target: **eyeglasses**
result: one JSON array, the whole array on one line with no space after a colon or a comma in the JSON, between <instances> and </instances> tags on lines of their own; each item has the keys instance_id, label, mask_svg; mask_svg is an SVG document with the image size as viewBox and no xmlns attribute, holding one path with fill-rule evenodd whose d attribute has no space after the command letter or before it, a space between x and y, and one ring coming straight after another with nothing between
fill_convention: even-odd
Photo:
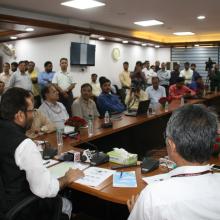
<instances>
[{"instance_id":1,"label":"eyeglasses","mask_svg":"<svg viewBox=\"0 0 220 220\"><path fill-rule=\"evenodd\" d=\"M28 110L25 111L27 112L36 112L36 111L35 107L34 109Z\"/></svg>"}]
</instances>

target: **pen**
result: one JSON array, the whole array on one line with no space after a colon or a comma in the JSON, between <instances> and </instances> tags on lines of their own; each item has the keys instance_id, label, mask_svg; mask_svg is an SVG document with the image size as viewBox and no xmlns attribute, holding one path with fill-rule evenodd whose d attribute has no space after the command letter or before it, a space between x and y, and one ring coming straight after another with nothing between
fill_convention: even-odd
<instances>
[{"instance_id":1,"label":"pen","mask_svg":"<svg viewBox=\"0 0 220 220\"><path fill-rule=\"evenodd\" d=\"M48 161L44 162L43 165L46 165L50 163L49 159Z\"/></svg>"},{"instance_id":2,"label":"pen","mask_svg":"<svg viewBox=\"0 0 220 220\"><path fill-rule=\"evenodd\" d=\"M123 172L120 172L120 178L122 178Z\"/></svg>"}]
</instances>

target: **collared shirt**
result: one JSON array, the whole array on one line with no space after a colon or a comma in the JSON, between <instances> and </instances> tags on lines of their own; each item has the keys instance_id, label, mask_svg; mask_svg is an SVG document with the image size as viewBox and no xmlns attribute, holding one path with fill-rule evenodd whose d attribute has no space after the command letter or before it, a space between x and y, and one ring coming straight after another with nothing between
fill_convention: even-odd
<instances>
[{"instance_id":1,"label":"collared shirt","mask_svg":"<svg viewBox=\"0 0 220 220\"><path fill-rule=\"evenodd\" d=\"M9 82L11 77L13 73L10 71L9 74L5 74L5 72L2 72L0 75L0 81L3 81L5 84L5 90L7 90L9 86Z\"/></svg>"},{"instance_id":2,"label":"collared shirt","mask_svg":"<svg viewBox=\"0 0 220 220\"><path fill-rule=\"evenodd\" d=\"M99 96L101 92L101 88L99 83L97 81L96 83L92 82L90 84L92 87L92 94L95 96Z\"/></svg>"},{"instance_id":3,"label":"collared shirt","mask_svg":"<svg viewBox=\"0 0 220 220\"><path fill-rule=\"evenodd\" d=\"M160 81L160 85L169 85L170 73L169 71L160 69L159 71L158 69L157 75Z\"/></svg>"},{"instance_id":4,"label":"collared shirt","mask_svg":"<svg viewBox=\"0 0 220 220\"><path fill-rule=\"evenodd\" d=\"M88 120L90 114L93 118L94 118L99 116L98 109L97 111L96 105L94 101L90 99L87 101L80 97L73 102L72 107L72 114L73 116L77 116L86 119L84 120Z\"/></svg>"},{"instance_id":5,"label":"collared shirt","mask_svg":"<svg viewBox=\"0 0 220 220\"><path fill-rule=\"evenodd\" d=\"M122 87L130 87L131 85L131 81L130 72L129 71L125 71L125 70L119 74L119 79Z\"/></svg>"},{"instance_id":6,"label":"collared shirt","mask_svg":"<svg viewBox=\"0 0 220 220\"><path fill-rule=\"evenodd\" d=\"M34 113L33 121L30 129L28 131L27 129L26 135L31 138L38 136L38 134L46 133L50 133L54 131L55 130L55 126L41 111L37 109Z\"/></svg>"},{"instance_id":7,"label":"collared shirt","mask_svg":"<svg viewBox=\"0 0 220 220\"><path fill-rule=\"evenodd\" d=\"M140 195L128 219L129 220L178 220L205 220L209 219L216 220L220 219L220 202L219 204L220 196L219 184L220 182L220 173L210 173L194 176L172 177L173 176L181 174L188 174L199 173L205 171L210 170L210 166L181 166L168 173L168 179L147 185Z\"/></svg>"},{"instance_id":8,"label":"collared shirt","mask_svg":"<svg viewBox=\"0 0 220 220\"><path fill-rule=\"evenodd\" d=\"M32 81L32 91L34 96L39 96L40 94L40 90L38 82L34 83ZM28 71L29 77L30 75L31 80L36 79L38 79L38 74L36 70L33 70L30 74Z\"/></svg>"},{"instance_id":9,"label":"collared shirt","mask_svg":"<svg viewBox=\"0 0 220 220\"><path fill-rule=\"evenodd\" d=\"M185 69L180 72L180 77L184 77L185 79L185 84L190 84L192 81L193 71L191 69L185 70Z\"/></svg>"},{"instance_id":10,"label":"collared shirt","mask_svg":"<svg viewBox=\"0 0 220 220\"><path fill-rule=\"evenodd\" d=\"M69 117L68 113L67 113L66 109L62 103L58 102L55 103L57 104L53 104L47 101L44 101L39 108L40 111L54 124L57 128L61 128L64 127L64 123Z\"/></svg>"},{"instance_id":11,"label":"collared shirt","mask_svg":"<svg viewBox=\"0 0 220 220\"><path fill-rule=\"evenodd\" d=\"M100 115L104 115L106 111L109 111L110 113L114 112L116 113L120 113L124 111L125 109L124 105L121 102L118 97L118 96L111 94L101 93L99 97L98 95L97 102L99 109Z\"/></svg>"},{"instance_id":12,"label":"collared shirt","mask_svg":"<svg viewBox=\"0 0 220 220\"><path fill-rule=\"evenodd\" d=\"M200 90L204 90L204 85L202 84L200 84L195 81L193 81L189 86L189 88L196 92Z\"/></svg>"},{"instance_id":13,"label":"collared shirt","mask_svg":"<svg viewBox=\"0 0 220 220\"><path fill-rule=\"evenodd\" d=\"M41 89L43 89L47 84L52 82L53 77L55 73L54 71L50 72L49 73L44 71L45 72L41 72L38 76L38 82L40 86Z\"/></svg>"},{"instance_id":14,"label":"collared shirt","mask_svg":"<svg viewBox=\"0 0 220 220\"><path fill-rule=\"evenodd\" d=\"M153 86L149 86L151 87L148 87L146 91L149 97L151 104L154 103L158 103L160 98L162 97L166 97L166 92L164 87L163 86L159 86L157 90L154 89Z\"/></svg>"},{"instance_id":15,"label":"collared shirt","mask_svg":"<svg viewBox=\"0 0 220 220\"><path fill-rule=\"evenodd\" d=\"M52 83L57 84L61 89L65 91L66 90L67 90L70 85L73 84L72 76L71 73L65 72L67 73L62 72L59 72L55 73L55 74L52 80Z\"/></svg>"},{"instance_id":16,"label":"collared shirt","mask_svg":"<svg viewBox=\"0 0 220 220\"><path fill-rule=\"evenodd\" d=\"M18 69L17 71L13 73L9 81L9 88L15 87L19 87L27 90L32 91L32 83L30 78L28 74L28 73L21 74L21 73Z\"/></svg>"},{"instance_id":17,"label":"collared shirt","mask_svg":"<svg viewBox=\"0 0 220 220\"><path fill-rule=\"evenodd\" d=\"M188 93L192 95L195 95L195 92L189 88L183 85L180 89L176 87L176 84L175 84L171 86L170 85L169 91L169 95L174 99L179 99L184 95L188 94Z\"/></svg>"},{"instance_id":18,"label":"collared shirt","mask_svg":"<svg viewBox=\"0 0 220 220\"><path fill-rule=\"evenodd\" d=\"M137 98L134 94L134 91L131 95L130 92L131 91L128 91L125 99L125 104L126 104L128 109L137 110L139 105L139 102L142 101L148 100L148 96L147 92L146 92L142 90L140 90L139 98L138 96Z\"/></svg>"},{"instance_id":19,"label":"collared shirt","mask_svg":"<svg viewBox=\"0 0 220 220\"><path fill-rule=\"evenodd\" d=\"M170 85L176 84L177 78L179 77L180 73L180 71L178 70L174 70L171 72L170 81L169 79Z\"/></svg>"},{"instance_id":20,"label":"collared shirt","mask_svg":"<svg viewBox=\"0 0 220 220\"><path fill-rule=\"evenodd\" d=\"M40 153L36 145L31 139L28 138L24 140L24 141L20 143L15 152L15 160L16 164L20 169L25 171L27 180L29 184L31 192L41 198L51 197L55 197L57 194L59 190L59 181L53 177L52 176L47 168L43 165L43 161Z\"/></svg>"},{"instance_id":21,"label":"collared shirt","mask_svg":"<svg viewBox=\"0 0 220 220\"><path fill-rule=\"evenodd\" d=\"M147 80L147 84L150 85L152 84L152 77L157 77L157 73L153 71L153 69L148 68L150 69L145 68L141 71L143 71L145 75Z\"/></svg>"},{"instance_id":22,"label":"collared shirt","mask_svg":"<svg viewBox=\"0 0 220 220\"><path fill-rule=\"evenodd\" d=\"M200 77L200 74L195 70L194 72L193 70L192 81L196 81L195 80L196 77Z\"/></svg>"}]
</instances>

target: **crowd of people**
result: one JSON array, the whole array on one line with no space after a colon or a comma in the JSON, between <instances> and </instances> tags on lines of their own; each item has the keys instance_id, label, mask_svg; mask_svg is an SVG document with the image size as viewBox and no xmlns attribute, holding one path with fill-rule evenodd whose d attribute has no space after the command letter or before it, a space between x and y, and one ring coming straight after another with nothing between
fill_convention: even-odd
<instances>
[{"instance_id":1,"label":"crowd of people","mask_svg":"<svg viewBox=\"0 0 220 220\"><path fill-rule=\"evenodd\" d=\"M26 197L33 194L41 198L50 198L49 203L55 203L59 191L72 182L84 176L83 171L70 169L65 175L57 180L50 173L43 164L41 155L35 143L25 135L32 137L42 132L48 133L53 131L67 120L72 115L81 117L87 120L90 116L94 117L103 116L107 111L112 114L123 112L126 108L136 109L140 101L150 99L151 103L157 103L161 97L169 96L174 99L179 99L183 96L200 94L204 88L204 84L200 75L196 70L196 65L191 63L191 70L186 62L184 69L180 73L178 63L172 72L167 71L165 63L156 62L155 66L150 66L149 62L137 62L134 71L130 73L128 61L123 64L124 70L119 76L122 88L118 89L112 86L110 80L103 76L98 79L97 74L91 74L91 83L86 83L81 86L81 96L76 98L72 92L76 84L67 70L68 62L67 58L60 58L60 72L52 72L52 63L49 61L44 64L45 71L38 74L35 70L34 62L19 61L19 65L4 63L4 71L0 76L0 95L2 96L0 106L0 137L2 144L0 148L0 163L1 171L0 182L6 193L1 197L0 214L5 213ZM212 172L211 167L208 163L212 153L218 124L217 116L202 105L186 105L175 111L169 120L165 133L166 145L169 157L178 167L167 174L167 180L148 185L141 193L139 197L133 197L127 202L130 213L129 220L138 219L177 219L181 217L185 219L219 219L220 211L217 200L220 196L218 189L220 180L219 174ZM70 219L72 210L72 203L62 196L62 212L66 219ZM216 64L214 70L209 74L212 89L219 86L220 72ZM25 214L30 213L37 207L32 207L25 210ZM125 97L119 96L118 90L124 91ZM45 200L40 200L39 204L44 205Z\"/></svg>"},{"instance_id":2,"label":"crowd of people","mask_svg":"<svg viewBox=\"0 0 220 220\"><path fill-rule=\"evenodd\" d=\"M86 83L81 86L81 93L80 97L74 97L73 92L77 81L68 70L68 58L60 58L60 71L57 72L53 71L53 65L51 61L44 62L44 71L38 73L35 68L35 63L32 61L21 61L18 63L14 62L10 64L4 62L3 71L0 75L0 99L4 92L10 88L17 87L25 89L29 91L33 97L35 109L37 109L35 113L35 122L28 132L28 135L35 136L39 133L44 132L51 132L64 123L70 116L77 116L87 120L91 115L92 118L103 117L107 111L111 114L124 112L126 109L133 110L137 110L140 101L144 101L149 99L152 105L159 102L160 98L165 97L172 99L179 99L184 96L202 96L205 86L202 78L196 69L196 64L192 63L191 66L187 61L184 65L184 69L180 71L180 65L176 63L172 71L168 70L169 68L166 63L155 62L155 65L150 65L149 61L142 62L137 60L134 71L130 71L128 62L123 62L123 70L119 75L120 87L112 85L110 80L103 76L98 77L96 73L91 74L91 79ZM209 74L211 89L220 89L220 76L219 67L216 63L213 69Z\"/></svg>"}]
</instances>

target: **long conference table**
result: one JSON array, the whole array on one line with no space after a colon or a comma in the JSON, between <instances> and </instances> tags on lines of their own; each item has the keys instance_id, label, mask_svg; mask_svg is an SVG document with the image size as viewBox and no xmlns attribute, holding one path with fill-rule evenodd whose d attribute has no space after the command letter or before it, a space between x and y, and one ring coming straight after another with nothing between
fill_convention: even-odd
<instances>
[{"instance_id":1,"label":"long conference table","mask_svg":"<svg viewBox=\"0 0 220 220\"><path fill-rule=\"evenodd\" d=\"M83 128L80 131L80 138L74 139L68 137L64 139L64 145L63 152L71 150L80 150L82 146L88 142L96 143L101 151L102 149L99 144L110 144L107 146L118 147L124 147L131 152L141 154L141 156L146 155L146 152L153 148L164 146L163 135L163 131L165 130L166 124L172 112L176 109L180 107L180 100L173 100L169 106L169 110L166 113L164 110L160 110L156 115L131 117L125 116L123 115L120 120L113 121L113 128L101 128L103 121L100 119L95 120L94 125L94 135L89 137L87 129ZM74 183L69 185L70 188L100 199L117 204L126 205L127 200L133 195L140 193L143 188L147 185L142 179L143 176L150 176L166 172L168 172L160 167L156 170L143 175L141 172L140 166L137 167L120 169L119 171L128 171L133 170L136 172L137 184L137 188L116 188L112 186L112 177L110 177L100 185L97 187L90 187ZM189 99L186 104L204 104L208 106L214 106L217 111L220 106L220 92L207 95L202 99ZM48 140L52 146L56 146L56 135L54 133L41 136L39 139ZM101 167L110 169L113 163L108 163L101 165ZM219 158L212 158L211 163L220 164ZM164 151L161 156L165 156L166 152Z\"/></svg>"}]
</instances>

